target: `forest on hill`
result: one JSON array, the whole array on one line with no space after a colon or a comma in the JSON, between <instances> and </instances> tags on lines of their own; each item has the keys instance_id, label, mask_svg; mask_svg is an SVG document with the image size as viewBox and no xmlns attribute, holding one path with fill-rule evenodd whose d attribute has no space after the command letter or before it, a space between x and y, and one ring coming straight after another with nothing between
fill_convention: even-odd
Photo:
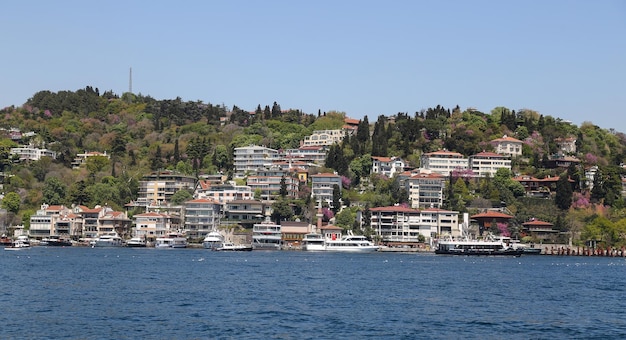
<instances>
[{"instance_id":1,"label":"forest on hill","mask_svg":"<svg viewBox=\"0 0 626 340\"><path fill-rule=\"evenodd\" d=\"M6 225L29 224L29 218L43 204L109 205L118 210L136 199L140 177L156 170L169 169L195 176L220 173L233 175L233 148L255 144L277 149L298 148L302 140L316 130L340 129L344 124L345 112L306 113L296 109L283 110L278 103L257 106L254 111L197 101L183 101L179 98L160 100L139 94L125 93L120 95L88 86L75 91L38 91L20 107L8 107L1 110L0 128L35 133L21 143L50 149L57 153L57 159L45 157L36 162L21 163L11 156L10 149L18 145L7 136L0 137L0 170L4 175L2 208L7 210ZM612 245L626 245L626 207L622 193L623 164L626 159L626 134L598 127L589 122L578 125L528 109L515 111L502 106L486 113L471 109L436 107L410 113L399 112L391 117L380 115L371 124L367 115L360 120L357 133L330 148L325 166L318 172L335 171L344 178L344 188L341 199L347 207L335 216L337 225L351 229L358 209L407 203L406 193L395 180L370 174L372 156L400 157L413 167L419 167L421 154L444 149L458 152L466 156L493 149L491 140L507 135L523 141L523 156L512 159L512 172L499 172L495 178L473 179L462 176L450 177L446 192L446 208L465 212L502 204L516 217L508 227L513 233L518 232L522 223L534 218L554 223L559 230L575 235L576 240L601 240ZM527 198L512 177L520 174L538 177L559 176L572 179L573 185L560 185L552 200ZM547 160L560 152L557 139L575 138L577 150L573 155L581 160L581 166L564 169L550 169L545 166ZM309 219L314 207L303 187L302 196L292 202L278 202L284 207L298 207L282 213L289 218ZM72 168L72 162L76 155L87 151L107 152L111 159L92 159L84 167ZM591 190L585 180L585 169L597 165L598 171ZM181 193L180 201L190 197Z\"/></svg>"}]
</instances>

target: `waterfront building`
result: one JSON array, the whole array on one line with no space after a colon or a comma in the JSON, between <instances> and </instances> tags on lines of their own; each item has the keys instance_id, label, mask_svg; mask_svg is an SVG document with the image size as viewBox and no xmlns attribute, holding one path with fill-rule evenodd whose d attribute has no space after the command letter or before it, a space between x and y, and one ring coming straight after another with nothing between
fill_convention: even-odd
<instances>
[{"instance_id":1,"label":"waterfront building","mask_svg":"<svg viewBox=\"0 0 626 340\"><path fill-rule=\"evenodd\" d=\"M223 217L221 220L221 226L232 226L239 225L247 229L252 228L253 224L262 222L265 215L269 213L269 206L260 201L250 199L248 200L236 200L225 202L223 206Z\"/></svg>"},{"instance_id":2,"label":"waterfront building","mask_svg":"<svg viewBox=\"0 0 626 340\"><path fill-rule=\"evenodd\" d=\"M196 199L185 202L184 223L184 232L191 238L205 238L209 232L217 230L220 224L222 204L216 201L208 199Z\"/></svg>"},{"instance_id":3,"label":"waterfront building","mask_svg":"<svg viewBox=\"0 0 626 340\"><path fill-rule=\"evenodd\" d=\"M145 212L147 213L137 214L133 216L134 222L134 237L138 237L153 242L159 237L163 237L168 234L180 230L180 223L181 221L180 216L154 212Z\"/></svg>"},{"instance_id":4,"label":"waterfront building","mask_svg":"<svg viewBox=\"0 0 626 340\"><path fill-rule=\"evenodd\" d=\"M279 195L283 180L287 190L287 198L297 198L300 182L295 172L284 170L279 167L270 167L268 168L258 168L254 175L248 176L246 182L253 192L260 192L260 199L263 201L274 201Z\"/></svg>"}]
</instances>

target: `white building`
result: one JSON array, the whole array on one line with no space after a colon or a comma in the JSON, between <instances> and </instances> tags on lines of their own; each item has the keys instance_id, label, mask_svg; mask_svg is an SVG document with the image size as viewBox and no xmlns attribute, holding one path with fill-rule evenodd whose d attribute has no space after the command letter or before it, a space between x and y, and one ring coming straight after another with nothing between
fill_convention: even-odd
<instances>
[{"instance_id":1,"label":"white building","mask_svg":"<svg viewBox=\"0 0 626 340\"><path fill-rule=\"evenodd\" d=\"M305 136L305 140L301 142L302 146L329 146L335 143L341 143L346 134L346 131L340 129L338 130L317 130L313 132L310 136Z\"/></svg>"},{"instance_id":2,"label":"white building","mask_svg":"<svg viewBox=\"0 0 626 340\"><path fill-rule=\"evenodd\" d=\"M431 207L438 208L443 205L443 201L445 185L445 178L443 175L436 173L418 173L412 175L404 180L404 184L409 196L409 200L412 208L424 208Z\"/></svg>"},{"instance_id":3,"label":"white building","mask_svg":"<svg viewBox=\"0 0 626 340\"><path fill-rule=\"evenodd\" d=\"M272 163L280 158L279 152L273 149L260 146L253 145L246 147L234 148L234 164L236 176L240 178L244 177L246 174L257 171L259 168L270 167Z\"/></svg>"},{"instance_id":4,"label":"white building","mask_svg":"<svg viewBox=\"0 0 626 340\"><path fill-rule=\"evenodd\" d=\"M338 186L341 193L342 187L341 176L330 173L322 173L320 174L312 175L311 178L312 187L311 188L311 194L314 201L320 200L329 204L332 204L333 199L333 195L334 185Z\"/></svg>"},{"instance_id":5,"label":"white building","mask_svg":"<svg viewBox=\"0 0 626 340\"><path fill-rule=\"evenodd\" d=\"M523 142L517 139L505 135L501 138L495 139L490 142L494 147L496 153L502 154L506 154L512 156L522 156L522 148Z\"/></svg>"},{"instance_id":6,"label":"white building","mask_svg":"<svg viewBox=\"0 0 626 340\"><path fill-rule=\"evenodd\" d=\"M152 241L156 240L157 237L162 237L171 232L179 231L180 225L180 217L176 215L172 215L154 212L149 212L145 213L133 215L135 227L133 235L135 237L140 237Z\"/></svg>"},{"instance_id":7,"label":"white building","mask_svg":"<svg viewBox=\"0 0 626 340\"><path fill-rule=\"evenodd\" d=\"M164 206L168 205L173 195L180 190L188 190L191 192L195 191L196 181L194 177L185 175L172 171L157 171L144 176L139 182L139 186L138 197L135 205L143 207L152 206Z\"/></svg>"},{"instance_id":8,"label":"white building","mask_svg":"<svg viewBox=\"0 0 626 340\"><path fill-rule=\"evenodd\" d=\"M313 145L309 146L302 146L297 149L286 149L283 156L285 160L289 160L305 162L311 162L317 164L324 164L326 159L327 151L327 146L321 145Z\"/></svg>"},{"instance_id":9,"label":"white building","mask_svg":"<svg viewBox=\"0 0 626 340\"><path fill-rule=\"evenodd\" d=\"M400 158L396 157L386 157L372 156L372 168L371 172L376 174L380 174L390 178L394 177L397 173L401 173L404 169L406 165L404 161Z\"/></svg>"},{"instance_id":10,"label":"white building","mask_svg":"<svg viewBox=\"0 0 626 340\"><path fill-rule=\"evenodd\" d=\"M469 156L469 161L470 167L475 177L494 177L498 169L505 168L511 171L511 161L510 156L491 152L482 152L475 155Z\"/></svg>"},{"instance_id":11,"label":"white building","mask_svg":"<svg viewBox=\"0 0 626 340\"><path fill-rule=\"evenodd\" d=\"M194 238L203 238L210 232L217 229L220 224L222 206L223 205L216 201L208 199L197 199L185 202L184 225L184 230L189 237Z\"/></svg>"},{"instance_id":12,"label":"white building","mask_svg":"<svg viewBox=\"0 0 626 340\"><path fill-rule=\"evenodd\" d=\"M199 180L195 193L195 198L201 198L208 199L223 203L235 200L250 200L254 198L254 194L251 187L246 185L237 185L234 181L230 181L227 183L219 184L213 183L207 180Z\"/></svg>"},{"instance_id":13,"label":"white building","mask_svg":"<svg viewBox=\"0 0 626 340\"><path fill-rule=\"evenodd\" d=\"M41 159L41 158L46 156L51 158L56 159L56 152L52 151L52 150L36 148L31 146L19 146L21 147L11 148L10 153L18 156L20 161L36 161Z\"/></svg>"},{"instance_id":14,"label":"white building","mask_svg":"<svg viewBox=\"0 0 626 340\"><path fill-rule=\"evenodd\" d=\"M427 170L440 174L448 177L453 170L463 170L468 169L468 159L459 153L446 150L441 150L439 151L423 154L421 158L421 168Z\"/></svg>"},{"instance_id":15,"label":"white building","mask_svg":"<svg viewBox=\"0 0 626 340\"><path fill-rule=\"evenodd\" d=\"M458 223L458 212L432 208L420 210L397 206L389 206L387 207L378 207L370 209L371 215L371 227L382 240L385 243L405 242L403 243L419 242L420 235L425 239L427 243L431 243L433 239L441 235L450 235L456 237L460 236L460 227Z\"/></svg>"}]
</instances>

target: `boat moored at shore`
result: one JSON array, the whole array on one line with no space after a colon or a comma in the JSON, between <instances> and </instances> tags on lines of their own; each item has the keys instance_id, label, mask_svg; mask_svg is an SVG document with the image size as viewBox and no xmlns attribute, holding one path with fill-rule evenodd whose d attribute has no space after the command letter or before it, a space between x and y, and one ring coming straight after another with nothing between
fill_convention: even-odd
<instances>
[{"instance_id":1,"label":"boat moored at shore","mask_svg":"<svg viewBox=\"0 0 626 340\"><path fill-rule=\"evenodd\" d=\"M343 236L339 239L334 239L326 240L324 248L325 251L348 252L375 252L379 250L380 246L376 245L372 242L368 240L365 236L361 235L354 235L349 230L348 235Z\"/></svg>"},{"instance_id":2,"label":"boat moored at shore","mask_svg":"<svg viewBox=\"0 0 626 340\"><path fill-rule=\"evenodd\" d=\"M304 236L302 240L302 250L307 251L325 251L325 239L323 235L315 233L309 233Z\"/></svg>"},{"instance_id":3,"label":"boat moored at shore","mask_svg":"<svg viewBox=\"0 0 626 340\"><path fill-rule=\"evenodd\" d=\"M107 233L102 235L101 235L93 241L93 247L120 247L124 246L124 242L122 238L116 233Z\"/></svg>"},{"instance_id":4,"label":"boat moored at shore","mask_svg":"<svg viewBox=\"0 0 626 340\"><path fill-rule=\"evenodd\" d=\"M223 242L224 242L224 238L219 232L215 231L210 231L207 235L203 240L202 246L206 249L215 250L221 246L222 246Z\"/></svg>"},{"instance_id":5,"label":"boat moored at shore","mask_svg":"<svg viewBox=\"0 0 626 340\"><path fill-rule=\"evenodd\" d=\"M494 256L498 255L513 256L520 256L524 253L524 249L514 247L509 237L497 237L489 235L484 239L473 239L467 238L455 239L449 238L440 240L437 245L435 252L435 254L452 255L485 256Z\"/></svg>"},{"instance_id":6,"label":"boat moored at shore","mask_svg":"<svg viewBox=\"0 0 626 340\"><path fill-rule=\"evenodd\" d=\"M50 236L42 239L38 245L42 246L63 247L72 246L72 242L69 238L58 236L60 235L52 235Z\"/></svg>"},{"instance_id":7,"label":"boat moored at shore","mask_svg":"<svg viewBox=\"0 0 626 340\"><path fill-rule=\"evenodd\" d=\"M160 237L156 238L155 243L155 248L187 248L188 243L187 239L183 234L179 233L170 233Z\"/></svg>"}]
</instances>

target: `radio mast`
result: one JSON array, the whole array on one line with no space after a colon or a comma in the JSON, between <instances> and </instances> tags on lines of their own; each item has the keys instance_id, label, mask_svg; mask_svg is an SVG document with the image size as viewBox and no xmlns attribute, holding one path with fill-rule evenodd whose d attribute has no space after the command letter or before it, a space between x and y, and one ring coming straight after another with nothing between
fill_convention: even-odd
<instances>
[{"instance_id":1,"label":"radio mast","mask_svg":"<svg viewBox=\"0 0 626 340\"><path fill-rule=\"evenodd\" d=\"M132 67L130 67L129 76L129 93L133 94L132 93Z\"/></svg>"}]
</instances>

